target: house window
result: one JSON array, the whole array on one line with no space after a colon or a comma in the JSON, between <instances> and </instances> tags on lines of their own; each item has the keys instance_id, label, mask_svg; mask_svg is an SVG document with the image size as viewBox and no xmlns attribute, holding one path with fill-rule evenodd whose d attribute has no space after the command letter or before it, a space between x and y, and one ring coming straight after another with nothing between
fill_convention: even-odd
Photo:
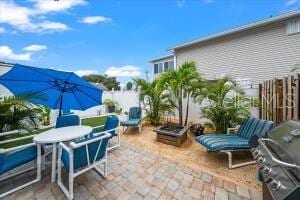
<instances>
[{"instance_id":1,"label":"house window","mask_svg":"<svg viewBox=\"0 0 300 200\"><path fill-rule=\"evenodd\" d=\"M295 19L288 21L287 26L287 33L288 35L299 34L300 32L300 18L296 19Z\"/></svg>"},{"instance_id":2,"label":"house window","mask_svg":"<svg viewBox=\"0 0 300 200\"><path fill-rule=\"evenodd\" d=\"M157 74L158 72L158 64L154 64L154 74Z\"/></svg>"},{"instance_id":3,"label":"house window","mask_svg":"<svg viewBox=\"0 0 300 200\"><path fill-rule=\"evenodd\" d=\"M172 61L167 61L169 62L164 62L164 71L173 70L174 68L174 62Z\"/></svg>"},{"instance_id":4,"label":"house window","mask_svg":"<svg viewBox=\"0 0 300 200\"><path fill-rule=\"evenodd\" d=\"M170 70L174 70L174 61L166 61L168 62L163 62L155 64L154 65L154 74L156 74L164 72Z\"/></svg>"},{"instance_id":5,"label":"house window","mask_svg":"<svg viewBox=\"0 0 300 200\"><path fill-rule=\"evenodd\" d=\"M158 66L158 73L162 73L163 71L163 63L159 63Z\"/></svg>"}]
</instances>

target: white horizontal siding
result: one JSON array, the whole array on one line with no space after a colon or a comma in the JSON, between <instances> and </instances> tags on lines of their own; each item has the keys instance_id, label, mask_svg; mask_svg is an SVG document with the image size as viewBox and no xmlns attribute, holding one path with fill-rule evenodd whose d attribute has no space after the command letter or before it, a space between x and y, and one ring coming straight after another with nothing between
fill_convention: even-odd
<instances>
[{"instance_id":1,"label":"white horizontal siding","mask_svg":"<svg viewBox=\"0 0 300 200\"><path fill-rule=\"evenodd\" d=\"M285 22L281 22L263 27L213 40L179 49L175 51L176 60L178 65L179 65L186 61L195 61L200 71L206 78L211 79L219 78L224 74L229 75L235 78L248 79L256 82L277 77L281 77L290 73L290 71L295 64L300 64L300 34L288 36L286 32L286 26Z\"/></svg>"}]
</instances>

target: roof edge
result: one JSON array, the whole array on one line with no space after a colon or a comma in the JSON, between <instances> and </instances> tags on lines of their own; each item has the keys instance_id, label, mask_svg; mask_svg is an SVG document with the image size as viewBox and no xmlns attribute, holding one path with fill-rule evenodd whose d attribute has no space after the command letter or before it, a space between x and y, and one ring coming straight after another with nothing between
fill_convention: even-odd
<instances>
[{"instance_id":1,"label":"roof edge","mask_svg":"<svg viewBox=\"0 0 300 200\"><path fill-rule=\"evenodd\" d=\"M156 58L149 60L150 63L152 63L156 61L162 60L168 58L174 57L174 55L172 54L168 54L170 55L167 55Z\"/></svg>"}]
</instances>

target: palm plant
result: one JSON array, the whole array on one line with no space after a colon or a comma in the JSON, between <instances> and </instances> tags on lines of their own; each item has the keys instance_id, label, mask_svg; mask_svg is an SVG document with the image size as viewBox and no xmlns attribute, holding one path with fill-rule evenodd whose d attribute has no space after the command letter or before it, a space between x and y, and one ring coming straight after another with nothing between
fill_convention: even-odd
<instances>
[{"instance_id":1,"label":"palm plant","mask_svg":"<svg viewBox=\"0 0 300 200\"><path fill-rule=\"evenodd\" d=\"M175 105L174 102L170 96L170 94L158 85L158 81L156 80L150 83L145 80L141 79L133 79L138 87L140 91L139 96L140 101L142 102L144 106L144 110L146 111L146 118L150 121L151 125L155 125L156 126L160 123L161 117L165 112L172 113L173 113L173 109Z\"/></svg>"},{"instance_id":2,"label":"palm plant","mask_svg":"<svg viewBox=\"0 0 300 200\"><path fill-rule=\"evenodd\" d=\"M42 124L46 126L50 124L50 119L51 109L49 107L40 105L36 108L35 109L40 115L40 119L42 122Z\"/></svg>"},{"instance_id":3,"label":"palm plant","mask_svg":"<svg viewBox=\"0 0 300 200\"><path fill-rule=\"evenodd\" d=\"M10 96L3 98L5 99L0 100L0 131L7 131L11 130L22 129L29 130L38 127L37 112L32 106L32 105L27 102L28 99L32 98L32 95L21 95L19 96Z\"/></svg>"},{"instance_id":4,"label":"palm plant","mask_svg":"<svg viewBox=\"0 0 300 200\"><path fill-rule=\"evenodd\" d=\"M196 63L191 61L189 61L184 63L180 66L178 70L172 71L168 71L164 73L163 73L159 79L159 83L160 87L168 90L174 97L176 101L176 106L178 110L179 118L179 124L183 126L183 98L186 97L187 99L186 114L185 125L187 125L188 117L189 105L189 101L191 96L195 90L199 87L201 87L202 78L200 74L197 70Z\"/></svg>"},{"instance_id":5,"label":"palm plant","mask_svg":"<svg viewBox=\"0 0 300 200\"><path fill-rule=\"evenodd\" d=\"M210 106L202 109L203 115L206 118L210 120L210 123L207 123L208 126L215 129L217 133L224 133L228 127L232 127L236 125L242 121L242 119L250 115L249 108L249 102L241 88L237 85L235 81L228 77L224 77L224 78L214 83L209 84L207 87L206 92L201 94L209 100Z\"/></svg>"}]
</instances>

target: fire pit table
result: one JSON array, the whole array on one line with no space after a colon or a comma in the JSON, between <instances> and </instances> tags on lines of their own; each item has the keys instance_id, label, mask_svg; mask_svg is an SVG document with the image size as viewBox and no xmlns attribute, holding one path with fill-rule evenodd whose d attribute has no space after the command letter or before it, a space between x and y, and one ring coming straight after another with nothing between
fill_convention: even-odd
<instances>
[{"instance_id":1,"label":"fire pit table","mask_svg":"<svg viewBox=\"0 0 300 200\"><path fill-rule=\"evenodd\" d=\"M157 141L175 146L180 147L182 143L186 140L187 136L188 127L177 125L179 124L167 123L156 129L153 131L157 133L156 134Z\"/></svg>"}]
</instances>

